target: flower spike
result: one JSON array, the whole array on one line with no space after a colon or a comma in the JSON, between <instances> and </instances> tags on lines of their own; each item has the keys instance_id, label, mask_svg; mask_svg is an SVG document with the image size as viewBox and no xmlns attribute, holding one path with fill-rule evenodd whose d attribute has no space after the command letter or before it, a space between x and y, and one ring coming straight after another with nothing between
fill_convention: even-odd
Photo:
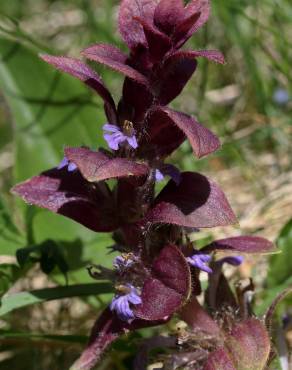
<instances>
[{"instance_id":1,"label":"flower spike","mask_svg":"<svg viewBox=\"0 0 292 370\"><path fill-rule=\"evenodd\" d=\"M65 57L42 55L42 59L59 70L80 80L95 91L103 100L107 122L103 126L103 136L110 150L104 148L92 149L85 146L64 148L64 157L58 166L15 186L12 190L29 204L38 206L69 218L95 232L111 232L115 250L123 253L113 259L113 270L101 267L116 288L116 294L94 326L86 349L71 370L90 370L95 366L111 343L128 331L166 323L175 313L189 325L174 344L169 363L176 363L178 368L190 367L208 370L239 369L262 370L266 367L270 349L270 342L265 326L259 319L250 317L252 311L247 304L246 294L252 290L251 285L243 291L236 287L236 298L223 270L223 263L240 266L246 253L269 253L274 250L273 244L265 239L254 236L238 236L215 241L198 250L193 250L188 232L238 223L236 217L223 191L212 179L195 172L182 172L166 160L184 141L188 141L196 158L207 156L220 148L219 138L194 117L167 106L181 93L199 65L198 59L202 58L224 65L224 55L215 50L180 50L181 46L208 20L210 7L209 0L180 0L121 0L119 16L119 30L130 51L125 52L112 45L98 44L86 48L81 54L88 59L109 67L125 76L120 100L116 103L99 75L81 60ZM205 291L205 308L198 303L197 296L201 294L200 271L208 273L208 285ZM217 260L212 258L217 251L227 252L226 256ZM167 177L171 179L165 184L156 185ZM163 188L156 194L156 187ZM183 346L175 347L183 341Z\"/></svg>"}]
</instances>

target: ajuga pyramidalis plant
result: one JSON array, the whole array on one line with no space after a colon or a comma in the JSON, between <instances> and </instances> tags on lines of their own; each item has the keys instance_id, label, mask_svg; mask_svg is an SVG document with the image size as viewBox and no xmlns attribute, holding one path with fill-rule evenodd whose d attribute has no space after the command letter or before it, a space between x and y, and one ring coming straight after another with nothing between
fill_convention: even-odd
<instances>
[{"instance_id":1,"label":"ajuga pyramidalis plant","mask_svg":"<svg viewBox=\"0 0 292 370\"><path fill-rule=\"evenodd\" d=\"M165 361L169 369L219 369L260 370L266 368L271 352L269 335L263 320L255 317L251 312L249 294L252 290L252 283L237 289L235 296L222 271L223 263L239 266L244 254L272 252L272 243L260 237L242 236L218 240L200 249L189 240L188 233L195 230L235 224L236 218L223 192L215 182L200 173L182 171L165 161L186 139L190 142L195 157L200 158L216 151L220 146L219 139L192 116L172 109L167 105L179 95L197 68L197 59L206 58L212 62L224 64L224 56L217 50L181 50L182 46L208 20L210 8L209 0L192 0L185 6L183 0L123 0L120 5L119 30L130 51L126 55L115 46L104 44L91 45L82 52L83 57L106 66L125 75L121 99L117 105L99 75L83 61L67 57L41 55L42 59L58 69L79 79L93 89L103 100L107 120L103 127L103 135L109 149L92 150L87 147L65 147L64 158L59 165L14 187L13 192L21 196L27 203L39 206L68 217L95 232L111 232L115 243L113 248L121 254L113 260L113 269L105 274L112 280L116 292L110 304L97 320L93 327L88 345L81 356L71 368L75 370L88 370L95 366L108 346L124 333L141 328L164 324L175 314L188 325L171 345L173 353ZM208 272L209 284L205 294L205 308L198 303L197 296L201 294L200 271ZM169 176L169 181L159 194L155 195L155 183ZM142 354L134 366L139 369L146 367ZM90 271L92 276L99 278L106 271L101 268L101 273ZM227 252L225 258L216 258L216 251ZM110 188L106 182L110 179L116 179L115 187Z\"/></svg>"}]
</instances>

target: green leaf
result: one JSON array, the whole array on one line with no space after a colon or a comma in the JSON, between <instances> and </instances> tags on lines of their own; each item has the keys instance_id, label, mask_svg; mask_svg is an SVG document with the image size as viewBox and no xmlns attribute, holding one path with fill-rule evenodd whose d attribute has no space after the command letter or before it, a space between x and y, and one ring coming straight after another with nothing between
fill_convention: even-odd
<instances>
[{"instance_id":1,"label":"green leaf","mask_svg":"<svg viewBox=\"0 0 292 370\"><path fill-rule=\"evenodd\" d=\"M281 253L271 256L269 260L269 270L267 282L269 288L272 288L282 284L291 277L292 265L292 220L290 220L284 227L281 231L278 238L276 242L278 248Z\"/></svg>"},{"instance_id":2,"label":"green leaf","mask_svg":"<svg viewBox=\"0 0 292 370\"><path fill-rule=\"evenodd\" d=\"M21 277L21 270L16 265L12 264L0 264L0 300L4 293L6 293L16 280Z\"/></svg>"},{"instance_id":3,"label":"green leaf","mask_svg":"<svg viewBox=\"0 0 292 370\"><path fill-rule=\"evenodd\" d=\"M291 276L282 284L280 284L274 287L271 287L267 289L265 289L263 296L260 303L254 306L256 307L254 307L256 315L262 315L266 312L268 308L272 303L277 295L284 291L287 287L288 288L292 286L292 276ZM285 306L286 305L289 307L292 303L292 299L291 295L287 297L286 297L281 304Z\"/></svg>"},{"instance_id":4,"label":"green leaf","mask_svg":"<svg viewBox=\"0 0 292 370\"><path fill-rule=\"evenodd\" d=\"M31 305L48 301L71 297L77 297L94 295L111 292L113 289L111 284L107 283L92 283L90 284L84 284L74 285L62 287L50 288L19 293L15 294L7 295L2 298L0 310L0 316L6 315L8 313L16 309Z\"/></svg>"},{"instance_id":5,"label":"green leaf","mask_svg":"<svg viewBox=\"0 0 292 370\"><path fill-rule=\"evenodd\" d=\"M10 214L4 202L0 196L0 255L14 255L16 250L24 245L25 245L25 240L14 223Z\"/></svg>"},{"instance_id":6,"label":"green leaf","mask_svg":"<svg viewBox=\"0 0 292 370\"><path fill-rule=\"evenodd\" d=\"M56 166L63 156L63 146L68 145L75 146L86 145L93 147L103 146L104 142L102 136L101 127L105 121L101 100L97 97L93 99L91 91L78 80L54 70L53 68L38 58L36 52L14 41L0 38L0 87L7 101L14 119L15 151L15 183L37 174L50 167ZM38 210L33 217L32 230L28 230L28 245L41 243L47 239L54 239L72 241L79 237L84 241L92 240L96 235L82 226L61 216ZM17 247L24 247L26 243ZM23 202L18 202L24 207Z\"/></svg>"},{"instance_id":7,"label":"green leaf","mask_svg":"<svg viewBox=\"0 0 292 370\"><path fill-rule=\"evenodd\" d=\"M56 266L66 277L68 270L68 266L61 249L57 242L49 239L40 244L20 249L17 250L16 254L17 260L20 266L23 267L30 262L39 262L42 271L47 274L50 274Z\"/></svg>"},{"instance_id":8,"label":"green leaf","mask_svg":"<svg viewBox=\"0 0 292 370\"><path fill-rule=\"evenodd\" d=\"M24 332L17 332L9 330L0 330L0 339L4 340L7 339L20 339L38 341L42 342L45 341L54 341L70 343L77 343L83 344L87 342L88 338L87 336L69 335L53 335L43 334Z\"/></svg>"},{"instance_id":9,"label":"green leaf","mask_svg":"<svg viewBox=\"0 0 292 370\"><path fill-rule=\"evenodd\" d=\"M105 120L101 104L99 99L99 110L93 102L91 93L80 81L56 71L50 66L39 59L35 52L16 42L1 38L0 43L0 85L12 112L15 123L16 149L16 158L15 173L17 181L25 179L57 164L63 156L62 151L64 145L86 145L95 147L103 143L102 136L99 129Z\"/></svg>"}]
</instances>

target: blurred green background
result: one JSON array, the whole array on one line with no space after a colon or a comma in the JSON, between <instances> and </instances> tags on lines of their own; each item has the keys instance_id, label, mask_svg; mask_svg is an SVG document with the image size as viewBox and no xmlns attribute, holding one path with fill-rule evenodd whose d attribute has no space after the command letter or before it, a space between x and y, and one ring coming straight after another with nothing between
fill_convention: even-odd
<instances>
[{"instance_id":1,"label":"blurred green background","mask_svg":"<svg viewBox=\"0 0 292 370\"><path fill-rule=\"evenodd\" d=\"M85 268L90 263L101 263L110 266L112 258L106 249L111 243L109 236L91 232L73 222L41 210L26 206L8 193L12 185L58 163L61 159L63 146L85 144L94 148L105 145L100 130L105 121L101 100L73 78L58 73L37 58L39 52L76 56L82 48L96 42L110 42L126 50L118 34L116 24L119 0L1 0L0 5L0 233L0 296L4 295L0 309L0 370L11 368L18 370L66 369L81 349L93 320L109 298L108 294L94 295L111 291L107 285L87 285L92 282ZM265 236L277 243L283 254L247 259L234 278L253 276L259 293L256 310L261 313L277 292L291 283L292 239L291 208L292 196L291 131L292 95L292 9L290 0L212 0L212 18L186 45L195 49L216 48L223 52L228 63L223 67L200 59L198 69L182 95L172 103L178 109L197 116L202 123L218 134L223 144L221 151L199 161L193 157L189 144L185 143L170 160L182 169L199 170L215 179L221 184L238 216L241 228L218 228L211 233L199 234L202 239L247 233ZM133 340L123 340L114 345L118 349L99 368L128 370L133 353ZM5 292L14 293L67 285L88 284L75 287L72 296L86 295L82 298L67 298L42 304L28 306L28 300L32 303L69 295L59 288L43 292L38 296L27 293L5 302ZM100 66L96 66L117 101L121 91L122 77ZM149 332L145 331L134 335L135 341Z\"/></svg>"}]
</instances>

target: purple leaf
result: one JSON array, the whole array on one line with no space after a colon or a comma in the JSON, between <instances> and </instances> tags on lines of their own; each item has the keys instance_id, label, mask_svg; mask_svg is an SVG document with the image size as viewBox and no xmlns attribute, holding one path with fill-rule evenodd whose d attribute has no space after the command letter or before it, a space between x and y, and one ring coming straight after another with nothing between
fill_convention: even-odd
<instances>
[{"instance_id":1,"label":"purple leaf","mask_svg":"<svg viewBox=\"0 0 292 370\"><path fill-rule=\"evenodd\" d=\"M193 297L182 309L180 312L180 316L182 320L186 322L191 329L203 331L205 333L210 334L214 336L219 335L220 329L216 322L212 319L199 303L196 297Z\"/></svg>"},{"instance_id":2,"label":"purple leaf","mask_svg":"<svg viewBox=\"0 0 292 370\"><path fill-rule=\"evenodd\" d=\"M147 125L145 128L145 134L142 138L140 145L143 155L148 156L153 158L153 156L164 157L171 154L174 150L180 146L186 138L186 137L182 130L171 121L169 117L163 112L159 109L153 109L148 113L146 120Z\"/></svg>"},{"instance_id":3,"label":"purple leaf","mask_svg":"<svg viewBox=\"0 0 292 370\"><path fill-rule=\"evenodd\" d=\"M141 230L133 224L141 219L141 207L145 207L145 201L141 199L141 191L137 186L136 179L126 178L125 179L121 179L117 182L115 190L115 194L120 216L121 221L123 224L124 229L125 227L124 233L127 239L126 243L131 246L139 244L139 241L141 237Z\"/></svg>"},{"instance_id":4,"label":"purple leaf","mask_svg":"<svg viewBox=\"0 0 292 370\"><path fill-rule=\"evenodd\" d=\"M201 14L199 11L198 13L194 13L189 16L188 15L181 20L176 26L173 34L172 37L173 42L175 45L179 43L181 39L183 39L188 33L194 25L198 20Z\"/></svg>"},{"instance_id":5,"label":"purple leaf","mask_svg":"<svg viewBox=\"0 0 292 370\"><path fill-rule=\"evenodd\" d=\"M176 25L183 16L184 12L184 4L182 0L161 0L155 10L154 15L154 23L160 30L169 35L174 31Z\"/></svg>"},{"instance_id":6,"label":"purple leaf","mask_svg":"<svg viewBox=\"0 0 292 370\"><path fill-rule=\"evenodd\" d=\"M43 60L52 65L56 68L61 71L69 74L79 79L97 92L101 97L104 100L106 113L109 120L114 123L118 120L117 119L115 104L111 95L107 88L105 86L100 76L93 70L87 65L81 61L77 59L66 57L61 57L41 54L40 56Z\"/></svg>"},{"instance_id":7,"label":"purple leaf","mask_svg":"<svg viewBox=\"0 0 292 370\"><path fill-rule=\"evenodd\" d=\"M82 51L82 55L84 55L87 59L92 60L105 65L116 71L121 73L125 75L136 82L146 86L148 86L148 81L146 77L139 72L133 68L126 64L128 56L122 52L117 48L111 45L103 44L98 44L89 47Z\"/></svg>"},{"instance_id":8,"label":"purple leaf","mask_svg":"<svg viewBox=\"0 0 292 370\"><path fill-rule=\"evenodd\" d=\"M130 331L157 325L163 324L167 321L155 321L151 322L143 320L135 320L130 324L120 320L115 314L111 312L109 308L106 308L97 320L92 328L88 344L79 358L70 368L70 370L91 370L100 361L101 357L110 344L116 340L122 335Z\"/></svg>"},{"instance_id":9,"label":"purple leaf","mask_svg":"<svg viewBox=\"0 0 292 370\"><path fill-rule=\"evenodd\" d=\"M208 275L208 287L205 292L205 301L207 305L210 309L214 311L219 310L223 307L231 307L235 310L238 310L238 305L233 292L231 289L229 284L226 278L222 272L222 268L223 264L217 261L211 263L210 266L214 272Z\"/></svg>"},{"instance_id":10,"label":"purple leaf","mask_svg":"<svg viewBox=\"0 0 292 370\"><path fill-rule=\"evenodd\" d=\"M186 58L182 57L180 58L176 58L169 57L163 64L161 69L157 70L152 83L151 88L159 103L165 105L170 102L180 94L184 87L191 77L196 69L197 63L195 59Z\"/></svg>"},{"instance_id":11,"label":"purple leaf","mask_svg":"<svg viewBox=\"0 0 292 370\"><path fill-rule=\"evenodd\" d=\"M146 176L150 169L144 164L140 164L124 158L108 158L104 153L93 151L86 148L80 147L78 148L65 148L65 156L76 165L85 179L91 182L95 182L112 178L116 178L132 176Z\"/></svg>"},{"instance_id":12,"label":"purple leaf","mask_svg":"<svg viewBox=\"0 0 292 370\"><path fill-rule=\"evenodd\" d=\"M156 27L140 18L136 18L137 21L142 25L148 45L149 51L151 55L155 61L158 61L163 58L163 57L166 53L171 47L172 46L171 39L167 36L158 30Z\"/></svg>"},{"instance_id":13,"label":"purple leaf","mask_svg":"<svg viewBox=\"0 0 292 370\"><path fill-rule=\"evenodd\" d=\"M240 370L236 368L235 367L233 363L232 358L230 354L227 350L222 347L221 347L210 353L208 358L203 368L203 370Z\"/></svg>"},{"instance_id":14,"label":"purple leaf","mask_svg":"<svg viewBox=\"0 0 292 370\"><path fill-rule=\"evenodd\" d=\"M226 334L226 345L232 356L235 367L235 369L242 370L248 369L249 370L262 370L264 369L268 359L270 351L270 339L267 331L262 323L258 319L250 318L234 326L230 334L231 335Z\"/></svg>"},{"instance_id":15,"label":"purple leaf","mask_svg":"<svg viewBox=\"0 0 292 370\"><path fill-rule=\"evenodd\" d=\"M37 206L65 216L74 220L92 230L98 232L109 232L115 230L119 226L110 190L104 183L96 184L94 188L82 177L78 171L68 173L67 169L60 170L56 169L52 169L15 186L12 190L12 192L22 197L28 204Z\"/></svg>"},{"instance_id":16,"label":"purple leaf","mask_svg":"<svg viewBox=\"0 0 292 370\"><path fill-rule=\"evenodd\" d=\"M178 248L172 245L170 245L163 248L159 255L154 262L152 267L151 274L152 276L145 281L141 294L142 304L135 309L135 315L139 318L147 320L158 320L165 319L171 315L185 302L189 295L191 290L191 284L190 271L187 263L183 255Z\"/></svg>"},{"instance_id":17,"label":"purple leaf","mask_svg":"<svg viewBox=\"0 0 292 370\"><path fill-rule=\"evenodd\" d=\"M289 295L291 294L292 296L292 285L284 290L276 296L271 304L268 309L264 316L265 320L265 324L269 332L272 334L273 326L272 328L273 321L273 317L275 313L277 307L279 303Z\"/></svg>"},{"instance_id":18,"label":"purple leaf","mask_svg":"<svg viewBox=\"0 0 292 370\"><path fill-rule=\"evenodd\" d=\"M151 105L153 101L153 97L149 90L143 85L139 84L132 80L126 77L123 87L123 96L122 100L119 105L118 110L120 116L133 122L135 128L135 123L140 122L144 120L145 113Z\"/></svg>"},{"instance_id":19,"label":"purple leaf","mask_svg":"<svg viewBox=\"0 0 292 370\"><path fill-rule=\"evenodd\" d=\"M202 57L214 62L221 64L225 64L225 60L223 55L220 51L216 50L194 50L196 51L188 50L180 50L182 51L177 51L171 55L168 59L173 60L171 61L184 59L188 60L192 60L199 57Z\"/></svg>"},{"instance_id":20,"label":"purple leaf","mask_svg":"<svg viewBox=\"0 0 292 370\"><path fill-rule=\"evenodd\" d=\"M169 337L163 336L153 336L151 337L143 340L143 343L139 346L138 350L135 355L135 357L132 369L135 370L143 370L147 369L147 365L149 361L151 351L157 348L168 348L172 347L175 348L177 344L177 339L173 336Z\"/></svg>"},{"instance_id":21,"label":"purple leaf","mask_svg":"<svg viewBox=\"0 0 292 370\"><path fill-rule=\"evenodd\" d=\"M131 49L135 48L140 44L147 46L147 42L142 27L134 18L138 17L142 19L147 22L152 23L153 21L154 10L159 2L159 0L122 0L119 13L119 30L121 34L123 39Z\"/></svg>"},{"instance_id":22,"label":"purple leaf","mask_svg":"<svg viewBox=\"0 0 292 370\"><path fill-rule=\"evenodd\" d=\"M72 366L69 370L89 370L93 368L100 359L103 353L111 343L115 341L120 336L126 332L126 325L121 321L107 308L101 315L96 322L92 330L90 338L87 346L80 357Z\"/></svg>"},{"instance_id":23,"label":"purple leaf","mask_svg":"<svg viewBox=\"0 0 292 370\"><path fill-rule=\"evenodd\" d=\"M177 43L176 47L179 48L200 28L205 24L209 17L210 11L210 5L209 0L193 0L189 2L185 9L184 14L186 14L185 18L178 24L178 28L182 27L183 22L187 22L191 23L194 19L195 21L184 36L182 34L180 39ZM200 15L196 20L196 14L200 13Z\"/></svg>"},{"instance_id":24,"label":"purple leaf","mask_svg":"<svg viewBox=\"0 0 292 370\"><path fill-rule=\"evenodd\" d=\"M236 237L232 237L215 241L201 249L205 253L219 250L220 251L236 252L245 253L269 253L274 251L275 247L273 243L264 238L252 236L240 236Z\"/></svg>"},{"instance_id":25,"label":"purple leaf","mask_svg":"<svg viewBox=\"0 0 292 370\"><path fill-rule=\"evenodd\" d=\"M156 109L166 115L170 122L170 126L172 124L177 126L187 137L191 145L196 156L200 158L211 153L215 151L220 147L220 143L218 138L209 130L198 123L194 118L183 113L178 112L166 107L158 107Z\"/></svg>"},{"instance_id":26,"label":"purple leaf","mask_svg":"<svg viewBox=\"0 0 292 370\"><path fill-rule=\"evenodd\" d=\"M224 226L236 223L236 218L222 190L212 181L206 177L198 173L188 172L181 173L181 182L178 186L171 180L156 198L154 206L145 216L145 222L158 223L169 223L187 227L206 228L218 226Z\"/></svg>"}]
</instances>

